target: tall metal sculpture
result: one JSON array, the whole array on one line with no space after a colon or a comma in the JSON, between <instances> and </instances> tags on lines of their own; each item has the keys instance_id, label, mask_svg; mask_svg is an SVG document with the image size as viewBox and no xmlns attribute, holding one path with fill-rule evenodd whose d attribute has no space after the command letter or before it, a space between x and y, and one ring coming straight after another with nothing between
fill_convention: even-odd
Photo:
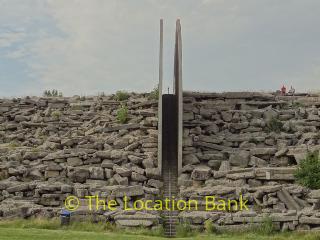
<instances>
[{"instance_id":1,"label":"tall metal sculpture","mask_svg":"<svg viewBox=\"0 0 320 240\"><path fill-rule=\"evenodd\" d=\"M175 42L174 57L174 78L173 85L174 95L176 96L178 123L177 129L178 131L178 174L182 173L181 172L182 166L182 158L183 124L183 100L182 77L182 49L181 26L179 18L176 22ZM160 37L159 60L159 80L158 87L159 91L158 106L158 167L161 172L162 170L162 150L163 142L162 144L163 136L162 126L163 108L162 94L163 86L163 19L160 19Z\"/></svg>"},{"instance_id":2,"label":"tall metal sculpture","mask_svg":"<svg viewBox=\"0 0 320 240\"><path fill-rule=\"evenodd\" d=\"M183 101L182 80L182 47L181 30L181 26L179 18L176 22L175 44L174 65L174 92L176 96L178 111L178 174L182 173L181 172L182 164L182 150L183 122Z\"/></svg>"},{"instance_id":3,"label":"tall metal sculpture","mask_svg":"<svg viewBox=\"0 0 320 240\"><path fill-rule=\"evenodd\" d=\"M174 82L173 84L174 94L162 94L162 80L163 36L163 21L160 19L160 45L159 68L159 106L158 137L158 166L161 171L163 182L163 194L164 200L177 198L178 192L178 175L180 174L182 166L182 119L183 115L182 88L182 58L181 29L180 20L176 21L175 45L174 60ZM175 229L178 219L178 211L174 210L175 208L170 201L168 210L163 211L165 235L169 237L172 237L176 235L176 229Z\"/></svg>"},{"instance_id":4,"label":"tall metal sculpture","mask_svg":"<svg viewBox=\"0 0 320 240\"><path fill-rule=\"evenodd\" d=\"M162 97L163 77L163 19L160 19L160 37L159 56L159 78L158 89L159 93L158 98L158 168L161 172L162 166Z\"/></svg>"}]
</instances>

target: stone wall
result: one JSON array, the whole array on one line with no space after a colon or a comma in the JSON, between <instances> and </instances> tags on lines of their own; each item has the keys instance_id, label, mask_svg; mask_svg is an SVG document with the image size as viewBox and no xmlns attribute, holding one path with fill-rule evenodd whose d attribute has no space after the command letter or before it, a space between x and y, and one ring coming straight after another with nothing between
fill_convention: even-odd
<instances>
[{"instance_id":1,"label":"stone wall","mask_svg":"<svg viewBox=\"0 0 320 240\"><path fill-rule=\"evenodd\" d=\"M154 198L158 196L162 184L157 166L157 101L151 100L144 94L131 94L130 98L123 102L112 100L112 96L88 98L84 99L79 97L69 98L44 98L0 99L0 217L4 218L17 217L27 217L35 215L58 216L66 196L73 195L82 198L87 195L93 195L97 194L102 198L114 199L121 205L124 192L133 200L137 198ZM127 105L129 121L125 124L117 123L117 111L123 103ZM84 203L73 215L82 215L88 209ZM119 211L110 212L99 211L108 217L117 215ZM146 215L152 219L156 217Z\"/></svg>"},{"instance_id":2,"label":"stone wall","mask_svg":"<svg viewBox=\"0 0 320 240\"><path fill-rule=\"evenodd\" d=\"M40 216L57 216L67 195L75 195L81 199L86 195L98 195L109 200L117 200L118 211L94 211L94 216L100 219L114 221L121 226L154 226L161 221L159 212L123 211L123 195L129 196L129 204L138 199L160 199L162 184L157 166L157 101L149 99L147 94L131 94L129 99L123 103L113 100L112 96L85 98L42 98L0 99L0 218ZM276 96L264 93L184 93L184 125L183 172L179 178L181 199L197 199L201 206L206 195L214 195L218 198L227 199L238 199L241 195L249 201L250 211L204 211L203 206L197 211L182 211L179 218L201 228L205 220L210 219L219 227L235 228L242 227L243 223L257 224L270 216L278 228L291 230L317 228L320 224L320 190L310 190L295 184L293 174L299 161L304 158L308 150L320 149L320 137L319 133L320 121L320 98L316 96ZM122 104L127 104L129 112L129 121L125 124L117 123L116 112ZM80 208L73 213L73 217L86 217L88 208L82 199ZM284 125L280 128L279 121Z\"/></svg>"},{"instance_id":3,"label":"stone wall","mask_svg":"<svg viewBox=\"0 0 320 240\"><path fill-rule=\"evenodd\" d=\"M188 216L194 224L198 224L209 218L213 219L216 224L231 228L241 227L241 223L259 223L269 215L277 227L286 230L318 228L320 221L320 213L319 209L320 197L320 190L311 191L294 183L294 172L299 161L305 158L307 152L320 149L320 136L319 132L320 122L320 98L316 96L275 96L268 93L226 93L222 94L210 93L185 93L184 102L184 124L183 173L179 179L181 196L185 199L203 199L207 195L214 195L222 199L239 199L241 195L249 201L250 211L226 212L215 212L181 213L182 216Z\"/></svg>"}]
</instances>

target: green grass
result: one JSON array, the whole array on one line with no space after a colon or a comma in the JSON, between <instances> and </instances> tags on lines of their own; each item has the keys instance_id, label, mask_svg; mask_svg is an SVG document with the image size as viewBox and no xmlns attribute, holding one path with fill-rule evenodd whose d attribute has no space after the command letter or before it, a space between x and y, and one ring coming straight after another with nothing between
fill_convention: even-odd
<instances>
[{"instance_id":1,"label":"green grass","mask_svg":"<svg viewBox=\"0 0 320 240\"><path fill-rule=\"evenodd\" d=\"M120 106L122 107L118 109L117 112L117 120L121 123L123 124L127 122L128 120L128 108L125 106Z\"/></svg>"},{"instance_id":2,"label":"green grass","mask_svg":"<svg viewBox=\"0 0 320 240\"><path fill-rule=\"evenodd\" d=\"M117 91L114 97L116 99L114 100L121 101L128 100L130 96L130 94L128 92L124 91Z\"/></svg>"},{"instance_id":3,"label":"green grass","mask_svg":"<svg viewBox=\"0 0 320 240\"><path fill-rule=\"evenodd\" d=\"M63 230L38 229L32 228L27 229L23 228L4 228L0 227L0 240L43 240L41 239L50 240L105 240L109 239L116 240L127 240L140 239L138 240L152 239L156 240L161 239L167 239L165 238L152 236L123 233L115 232L117 233L103 232L87 232L83 231ZM283 233L275 234L270 236L262 235L251 233L245 234L231 234L209 235L200 235L184 238L174 238L177 239L182 239L189 240L193 239L204 240L249 240L316 240L320 239L320 233Z\"/></svg>"},{"instance_id":4,"label":"green grass","mask_svg":"<svg viewBox=\"0 0 320 240\"><path fill-rule=\"evenodd\" d=\"M142 240L149 239L153 240L166 239L160 236L162 234L161 229L153 231L143 228L134 230L132 229L123 229L115 228L113 225L101 223L93 223L87 222L81 223L73 223L67 227L61 227L58 219L49 220L35 219L29 220L0 221L0 240L54 240L58 239L65 240L105 240L109 239L116 240L137 239ZM291 240L320 240L320 232L291 232L279 233L265 234L264 231L242 232L235 232L215 234L206 233L190 232L189 227L188 228L189 235L188 233L186 237L179 237L175 239L184 239L189 240L193 239L204 240L234 240L238 239L243 240ZM184 225L180 230L185 229Z\"/></svg>"},{"instance_id":5,"label":"green grass","mask_svg":"<svg viewBox=\"0 0 320 240\"><path fill-rule=\"evenodd\" d=\"M50 240L96 240L111 239L115 240L130 239L137 239L137 235L132 235L112 233L92 232L77 231L67 230L59 230L37 229L28 229L6 228L0 228L0 239L3 240L43 240L41 239ZM150 237L143 236L139 236L139 239L150 239Z\"/></svg>"},{"instance_id":6,"label":"green grass","mask_svg":"<svg viewBox=\"0 0 320 240\"><path fill-rule=\"evenodd\" d=\"M320 160L319 151L314 151L316 152L309 152L306 157L305 159L301 160L296 171L294 175L297 182L302 185L312 189L320 189Z\"/></svg>"},{"instance_id":7,"label":"green grass","mask_svg":"<svg viewBox=\"0 0 320 240\"><path fill-rule=\"evenodd\" d=\"M159 86L158 85L150 92L149 97L150 100L158 100L159 96Z\"/></svg>"}]
</instances>

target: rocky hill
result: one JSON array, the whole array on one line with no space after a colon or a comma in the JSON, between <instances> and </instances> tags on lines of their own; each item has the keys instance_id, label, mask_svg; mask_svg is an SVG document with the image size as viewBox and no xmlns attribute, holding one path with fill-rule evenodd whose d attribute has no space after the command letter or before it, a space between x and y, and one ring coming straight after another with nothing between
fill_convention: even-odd
<instances>
[{"instance_id":1,"label":"rocky hill","mask_svg":"<svg viewBox=\"0 0 320 240\"><path fill-rule=\"evenodd\" d=\"M160 212L150 211L122 211L124 194L129 197L130 204L137 199L160 199L162 183L157 166L157 101L149 98L147 94L131 94L128 100L117 101L111 96L85 98L42 98L0 99L0 218L40 216L56 216L60 211L65 198L71 194L81 198L82 207L73 213L75 217L85 216L88 212L84 196L97 194L102 198L117 201L118 211L94 211L94 216L98 219L114 221L121 226L155 226L161 222ZM224 199L238 199L240 195L247 199L250 207L250 211L205 211L201 207L196 211L182 211L179 218L201 228L205 220L210 219L220 228L243 228L243 223L258 224L268 217L272 219L276 227L289 230L317 228L320 224L320 190L310 190L295 183L294 173L298 163L305 158L307 152L320 149L320 96L277 96L265 93L240 92L228 93L204 93L184 92L183 170L179 177L180 197L185 200L196 199L201 202L206 195L214 195ZM116 113L125 104L128 111L128 122L120 123Z\"/></svg>"}]
</instances>

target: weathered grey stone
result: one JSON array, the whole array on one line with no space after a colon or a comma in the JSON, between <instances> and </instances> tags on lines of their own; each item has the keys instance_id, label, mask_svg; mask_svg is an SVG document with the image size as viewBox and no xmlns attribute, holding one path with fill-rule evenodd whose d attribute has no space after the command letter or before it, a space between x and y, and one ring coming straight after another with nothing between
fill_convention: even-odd
<instances>
[{"instance_id":1,"label":"weathered grey stone","mask_svg":"<svg viewBox=\"0 0 320 240\"><path fill-rule=\"evenodd\" d=\"M182 173L178 178L178 186L187 186L189 187L193 185L193 181L191 179L190 174L188 174Z\"/></svg>"},{"instance_id":2,"label":"weathered grey stone","mask_svg":"<svg viewBox=\"0 0 320 240\"><path fill-rule=\"evenodd\" d=\"M113 159L121 159L123 155L123 151L117 150L111 150L110 158Z\"/></svg>"},{"instance_id":3,"label":"weathered grey stone","mask_svg":"<svg viewBox=\"0 0 320 240\"><path fill-rule=\"evenodd\" d=\"M116 224L121 226L124 227L149 227L157 223L158 221L156 216L151 214L141 213L137 212L139 213L137 213L133 215L128 215L120 214L115 216L114 218L116 222Z\"/></svg>"},{"instance_id":4,"label":"weathered grey stone","mask_svg":"<svg viewBox=\"0 0 320 240\"><path fill-rule=\"evenodd\" d=\"M21 153L16 153L9 155L8 158L9 161L15 161L19 162L23 160Z\"/></svg>"},{"instance_id":5,"label":"weathered grey stone","mask_svg":"<svg viewBox=\"0 0 320 240\"><path fill-rule=\"evenodd\" d=\"M49 163L49 164L46 169L48 171L59 171L63 170L63 167L58 164L53 163Z\"/></svg>"},{"instance_id":6,"label":"weathered grey stone","mask_svg":"<svg viewBox=\"0 0 320 240\"><path fill-rule=\"evenodd\" d=\"M188 222L192 224L203 224L206 220L211 219L209 220L214 221L218 219L219 218L219 214L217 213L212 213L208 211L195 211L191 212L183 211L179 214L179 218L183 220L184 222Z\"/></svg>"},{"instance_id":7,"label":"weathered grey stone","mask_svg":"<svg viewBox=\"0 0 320 240\"><path fill-rule=\"evenodd\" d=\"M143 168L144 167L146 169L151 169L155 167L153 159L149 158L145 159L142 161Z\"/></svg>"},{"instance_id":8,"label":"weathered grey stone","mask_svg":"<svg viewBox=\"0 0 320 240\"><path fill-rule=\"evenodd\" d=\"M127 186L129 182L127 177L122 177L118 174L115 174L113 177L118 184L121 185Z\"/></svg>"},{"instance_id":9,"label":"weathered grey stone","mask_svg":"<svg viewBox=\"0 0 320 240\"><path fill-rule=\"evenodd\" d=\"M45 177L46 179L50 178L59 177L59 171L49 170L50 171L45 171Z\"/></svg>"},{"instance_id":10,"label":"weathered grey stone","mask_svg":"<svg viewBox=\"0 0 320 240\"><path fill-rule=\"evenodd\" d=\"M31 188L29 188L29 184L27 183L21 183L23 184L18 184L14 186L12 186L6 189L6 191L10 193L17 192L22 192L27 191Z\"/></svg>"},{"instance_id":11,"label":"weathered grey stone","mask_svg":"<svg viewBox=\"0 0 320 240\"><path fill-rule=\"evenodd\" d=\"M107 159L103 160L103 162L101 163L101 167L106 168L113 169L114 164L111 160Z\"/></svg>"},{"instance_id":12,"label":"weathered grey stone","mask_svg":"<svg viewBox=\"0 0 320 240\"><path fill-rule=\"evenodd\" d=\"M285 155L287 153L288 149L289 148L283 148L279 149L275 154L275 157L279 157Z\"/></svg>"},{"instance_id":13,"label":"weathered grey stone","mask_svg":"<svg viewBox=\"0 0 320 240\"><path fill-rule=\"evenodd\" d=\"M61 192L64 193L72 193L72 188L73 190L72 186L65 184L64 183L61 187Z\"/></svg>"},{"instance_id":14,"label":"weathered grey stone","mask_svg":"<svg viewBox=\"0 0 320 240\"><path fill-rule=\"evenodd\" d=\"M150 179L147 181L147 185L150 186L154 187L158 189L162 188L163 187L163 183L159 180L155 179Z\"/></svg>"},{"instance_id":15,"label":"weathered grey stone","mask_svg":"<svg viewBox=\"0 0 320 240\"><path fill-rule=\"evenodd\" d=\"M41 180L43 177L42 173L37 169L33 169L28 173L28 177L33 180ZM0 175L0 180L1 178L1 173Z\"/></svg>"},{"instance_id":16,"label":"weathered grey stone","mask_svg":"<svg viewBox=\"0 0 320 240\"><path fill-rule=\"evenodd\" d=\"M62 146L66 146L70 147L76 144L78 141L77 139L61 139L61 144Z\"/></svg>"},{"instance_id":17,"label":"weathered grey stone","mask_svg":"<svg viewBox=\"0 0 320 240\"><path fill-rule=\"evenodd\" d=\"M58 194L43 194L41 197L40 202L42 205L47 206L59 206L60 204L59 197L61 196Z\"/></svg>"},{"instance_id":18,"label":"weathered grey stone","mask_svg":"<svg viewBox=\"0 0 320 240\"><path fill-rule=\"evenodd\" d=\"M194 114L191 112L184 112L183 115L183 121L187 121L194 120Z\"/></svg>"},{"instance_id":19,"label":"weathered grey stone","mask_svg":"<svg viewBox=\"0 0 320 240\"><path fill-rule=\"evenodd\" d=\"M133 155L128 155L128 159L133 163L135 164L139 164L144 160L142 159L144 158Z\"/></svg>"},{"instance_id":20,"label":"weathered grey stone","mask_svg":"<svg viewBox=\"0 0 320 240\"><path fill-rule=\"evenodd\" d=\"M68 175L72 180L74 182L84 183L85 182L88 177L89 179L89 170L84 168L73 168L75 169L70 169Z\"/></svg>"},{"instance_id":21,"label":"weathered grey stone","mask_svg":"<svg viewBox=\"0 0 320 240\"><path fill-rule=\"evenodd\" d=\"M271 147L269 148L255 148L250 150L250 154L259 156L260 155L271 155L275 154L277 150L276 148L271 148Z\"/></svg>"},{"instance_id":22,"label":"weathered grey stone","mask_svg":"<svg viewBox=\"0 0 320 240\"><path fill-rule=\"evenodd\" d=\"M200 135L199 137L199 141L210 143L219 144L223 142L224 138L222 137L211 136Z\"/></svg>"},{"instance_id":23,"label":"weathered grey stone","mask_svg":"<svg viewBox=\"0 0 320 240\"><path fill-rule=\"evenodd\" d=\"M220 167L219 168L219 172L226 172L230 170L231 169L230 164L230 162L228 161L222 161Z\"/></svg>"},{"instance_id":24,"label":"weathered grey stone","mask_svg":"<svg viewBox=\"0 0 320 240\"><path fill-rule=\"evenodd\" d=\"M250 156L250 152L242 150L237 153L231 155L229 159L231 165L236 166L243 167L247 167L249 162Z\"/></svg>"},{"instance_id":25,"label":"weathered grey stone","mask_svg":"<svg viewBox=\"0 0 320 240\"><path fill-rule=\"evenodd\" d=\"M299 205L290 194L287 190L283 188L283 189L277 192L277 197L286 205L288 209L293 210L299 210L302 208Z\"/></svg>"},{"instance_id":26,"label":"weathered grey stone","mask_svg":"<svg viewBox=\"0 0 320 240\"><path fill-rule=\"evenodd\" d=\"M71 157L73 158L68 158L67 160L67 164L70 166L74 167L83 165L83 162L80 158L76 157Z\"/></svg>"},{"instance_id":27,"label":"weathered grey stone","mask_svg":"<svg viewBox=\"0 0 320 240\"><path fill-rule=\"evenodd\" d=\"M224 112L221 112L222 119L227 122L230 122L232 119L232 113L226 111L222 111Z\"/></svg>"},{"instance_id":28,"label":"weathered grey stone","mask_svg":"<svg viewBox=\"0 0 320 240\"><path fill-rule=\"evenodd\" d=\"M320 223L320 218L314 217L300 217L299 219L299 223L304 224L319 225Z\"/></svg>"},{"instance_id":29,"label":"weathered grey stone","mask_svg":"<svg viewBox=\"0 0 320 240\"><path fill-rule=\"evenodd\" d=\"M40 159L46 156L48 154L44 152L30 151L32 152L26 152L23 157L23 159L30 160L35 160Z\"/></svg>"},{"instance_id":30,"label":"weathered grey stone","mask_svg":"<svg viewBox=\"0 0 320 240\"><path fill-rule=\"evenodd\" d=\"M128 169L129 168L122 167L114 166L113 170L118 174L123 177L127 177L131 176L132 170Z\"/></svg>"},{"instance_id":31,"label":"weathered grey stone","mask_svg":"<svg viewBox=\"0 0 320 240\"><path fill-rule=\"evenodd\" d=\"M208 166L214 169L214 170L218 170L221 164L221 160L212 160L208 161Z\"/></svg>"},{"instance_id":32,"label":"weathered grey stone","mask_svg":"<svg viewBox=\"0 0 320 240\"><path fill-rule=\"evenodd\" d=\"M195 154L189 154L184 156L183 157L183 163L184 165L191 164L199 164L200 162L198 158Z\"/></svg>"},{"instance_id":33,"label":"weathered grey stone","mask_svg":"<svg viewBox=\"0 0 320 240\"><path fill-rule=\"evenodd\" d=\"M220 130L219 126L215 124L211 124L205 128L205 131L211 134L215 134L219 132Z\"/></svg>"},{"instance_id":34,"label":"weathered grey stone","mask_svg":"<svg viewBox=\"0 0 320 240\"><path fill-rule=\"evenodd\" d=\"M144 194L144 191L142 186L129 186L127 187L120 187L112 191L112 195L116 197L121 197L128 196L126 197L136 196L140 196Z\"/></svg>"},{"instance_id":35,"label":"weathered grey stone","mask_svg":"<svg viewBox=\"0 0 320 240\"><path fill-rule=\"evenodd\" d=\"M309 194L307 195L311 198L318 199L320 199L320 189L318 190L311 190Z\"/></svg>"},{"instance_id":36,"label":"weathered grey stone","mask_svg":"<svg viewBox=\"0 0 320 240\"><path fill-rule=\"evenodd\" d=\"M127 138L120 138L122 139L117 139L116 142L115 140L113 144L115 148L119 149L127 147L129 144L129 139Z\"/></svg>"},{"instance_id":37,"label":"weathered grey stone","mask_svg":"<svg viewBox=\"0 0 320 240\"><path fill-rule=\"evenodd\" d=\"M249 125L249 123L247 122L242 122L238 123L230 123L229 126L230 128L238 130L244 129L248 127Z\"/></svg>"},{"instance_id":38,"label":"weathered grey stone","mask_svg":"<svg viewBox=\"0 0 320 240\"><path fill-rule=\"evenodd\" d=\"M111 151L109 150L105 150L107 151L99 151L95 152L95 156L102 159L107 159L111 157Z\"/></svg>"},{"instance_id":39,"label":"weathered grey stone","mask_svg":"<svg viewBox=\"0 0 320 240\"><path fill-rule=\"evenodd\" d=\"M277 118L279 114L278 113L276 110L269 108L263 113L264 120L269 121L274 118Z\"/></svg>"},{"instance_id":40,"label":"weathered grey stone","mask_svg":"<svg viewBox=\"0 0 320 240\"><path fill-rule=\"evenodd\" d=\"M218 185L219 186L205 187L198 190L197 191L198 195L203 196L219 196L218 198L224 195L231 194L231 193L235 193L236 189L235 187L224 186Z\"/></svg>"},{"instance_id":41,"label":"weathered grey stone","mask_svg":"<svg viewBox=\"0 0 320 240\"><path fill-rule=\"evenodd\" d=\"M211 175L211 169L209 167L205 166L199 166L197 167L193 170L193 171L191 175L191 178L194 180L196 180L200 181L209 179Z\"/></svg>"},{"instance_id":42,"label":"weathered grey stone","mask_svg":"<svg viewBox=\"0 0 320 240\"><path fill-rule=\"evenodd\" d=\"M160 170L157 168L148 168L146 169L145 170L146 176L149 178L157 179L161 179L161 177Z\"/></svg>"},{"instance_id":43,"label":"weathered grey stone","mask_svg":"<svg viewBox=\"0 0 320 240\"><path fill-rule=\"evenodd\" d=\"M251 178L251 179L255 177L254 172L255 171L245 171L247 172L231 173L230 173L225 176L229 179L235 180L240 179L247 179Z\"/></svg>"},{"instance_id":44,"label":"weathered grey stone","mask_svg":"<svg viewBox=\"0 0 320 240\"><path fill-rule=\"evenodd\" d=\"M146 194L159 195L160 194L160 190L155 188L151 188L143 186L143 189Z\"/></svg>"},{"instance_id":45,"label":"weathered grey stone","mask_svg":"<svg viewBox=\"0 0 320 240\"><path fill-rule=\"evenodd\" d=\"M147 180L147 179L144 175L134 172L132 172L131 176L131 180L138 182L143 182Z\"/></svg>"},{"instance_id":46,"label":"weathered grey stone","mask_svg":"<svg viewBox=\"0 0 320 240\"><path fill-rule=\"evenodd\" d=\"M268 167L266 168L257 168L255 169L255 173L256 179L263 180L287 180L291 181L295 179L294 177L294 173L296 169L295 167Z\"/></svg>"},{"instance_id":47,"label":"weathered grey stone","mask_svg":"<svg viewBox=\"0 0 320 240\"><path fill-rule=\"evenodd\" d=\"M257 187L262 185L261 181L253 179L248 179L248 183L249 187Z\"/></svg>"},{"instance_id":48,"label":"weathered grey stone","mask_svg":"<svg viewBox=\"0 0 320 240\"><path fill-rule=\"evenodd\" d=\"M105 171L105 175L106 179L108 179L112 178L114 174L113 170L106 168Z\"/></svg>"},{"instance_id":49,"label":"weathered grey stone","mask_svg":"<svg viewBox=\"0 0 320 240\"><path fill-rule=\"evenodd\" d=\"M205 152L201 154L197 154L198 158L201 160L205 161L214 160L224 160L225 158L223 154L221 153L209 153Z\"/></svg>"},{"instance_id":50,"label":"weathered grey stone","mask_svg":"<svg viewBox=\"0 0 320 240\"><path fill-rule=\"evenodd\" d=\"M250 160L248 164L249 166L262 167L266 167L268 164L268 162L260 158L253 156L252 157L251 155Z\"/></svg>"},{"instance_id":51,"label":"weathered grey stone","mask_svg":"<svg viewBox=\"0 0 320 240\"><path fill-rule=\"evenodd\" d=\"M104 178L104 172L103 168L99 167L90 167L89 170L90 174L90 178L93 179L98 179L103 180Z\"/></svg>"}]
</instances>

